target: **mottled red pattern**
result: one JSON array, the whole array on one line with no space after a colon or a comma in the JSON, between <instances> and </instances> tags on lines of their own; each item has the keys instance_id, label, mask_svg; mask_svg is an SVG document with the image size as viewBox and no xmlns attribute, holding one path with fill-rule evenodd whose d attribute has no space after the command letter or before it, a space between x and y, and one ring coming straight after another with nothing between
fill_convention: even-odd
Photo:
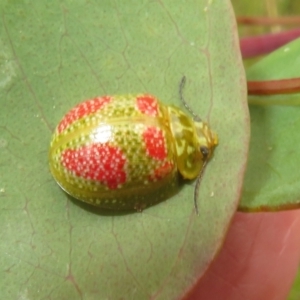
<instances>
[{"instance_id":1,"label":"mottled red pattern","mask_svg":"<svg viewBox=\"0 0 300 300\"><path fill-rule=\"evenodd\" d=\"M159 180L164 178L169 174L172 172L174 166L172 162L166 162L161 166L157 168L154 172L154 175L151 175L149 179L152 181Z\"/></svg>"},{"instance_id":2,"label":"mottled red pattern","mask_svg":"<svg viewBox=\"0 0 300 300\"><path fill-rule=\"evenodd\" d=\"M61 156L61 164L68 170L75 173L78 176L85 179L98 181L106 185L111 189L115 189L126 181L126 175L124 167L125 167L126 159L122 151L117 147L106 144L96 144L88 146L84 146L77 149L68 149L63 152Z\"/></svg>"},{"instance_id":3,"label":"mottled red pattern","mask_svg":"<svg viewBox=\"0 0 300 300\"><path fill-rule=\"evenodd\" d=\"M152 126L153 127L148 127L143 133L143 139L145 143L147 152L148 155L153 158L158 160L162 160L166 158L167 154L164 135L163 134L162 130Z\"/></svg>"},{"instance_id":4,"label":"mottled red pattern","mask_svg":"<svg viewBox=\"0 0 300 300\"><path fill-rule=\"evenodd\" d=\"M143 95L138 97L137 98L137 106L139 110L140 111L144 114L146 115L153 116L153 117L158 115L158 103L156 98L150 95Z\"/></svg>"},{"instance_id":5,"label":"mottled red pattern","mask_svg":"<svg viewBox=\"0 0 300 300\"><path fill-rule=\"evenodd\" d=\"M61 121L58 126L58 132L60 133L65 130L68 126L77 120L87 115L95 113L96 111L100 109L106 104L110 102L112 98L109 96L104 96L102 97L96 97L96 98L85 101L79 104L69 111Z\"/></svg>"}]
</instances>

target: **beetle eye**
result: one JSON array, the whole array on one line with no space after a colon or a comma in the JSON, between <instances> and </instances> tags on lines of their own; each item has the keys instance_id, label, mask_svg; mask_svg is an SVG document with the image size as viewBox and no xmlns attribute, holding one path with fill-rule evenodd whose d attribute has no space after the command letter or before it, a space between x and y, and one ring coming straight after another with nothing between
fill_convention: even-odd
<instances>
[{"instance_id":1,"label":"beetle eye","mask_svg":"<svg viewBox=\"0 0 300 300\"><path fill-rule=\"evenodd\" d=\"M201 146L200 149L201 152L203 156L203 158L205 161L208 157L209 153L209 149L205 146Z\"/></svg>"}]
</instances>

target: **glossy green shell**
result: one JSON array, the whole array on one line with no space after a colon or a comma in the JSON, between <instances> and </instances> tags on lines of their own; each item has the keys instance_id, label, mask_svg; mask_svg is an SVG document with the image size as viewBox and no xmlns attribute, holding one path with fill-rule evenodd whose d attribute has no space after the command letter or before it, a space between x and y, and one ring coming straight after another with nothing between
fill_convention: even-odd
<instances>
[{"instance_id":1,"label":"glossy green shell","mask_svg":"<svg viewBox=\"0 0 300 300\"><path fill-rule=\"evenodd\" d=\"M53 176L62 189L72 196L85 202L105 209L122 210L141 210L160 201L164 200L177 192L179 187L179 172L183 178L192 179L197 177L202 168L204 159L201 149L205 147L208 151L207 160L218 140L205 123L194 121L178 108L164 105L154 96L142 95L108 96L100 97L83 102L67 113L57 127L52 138L49 154L50 169Z\"/></svg>"}]
</instances>

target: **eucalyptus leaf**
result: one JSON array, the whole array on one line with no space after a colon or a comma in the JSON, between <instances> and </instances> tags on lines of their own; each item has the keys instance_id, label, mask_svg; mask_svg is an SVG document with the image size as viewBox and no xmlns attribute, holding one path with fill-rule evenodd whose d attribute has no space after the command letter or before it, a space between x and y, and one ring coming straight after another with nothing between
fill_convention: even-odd
<instances>
[{"instance_id":1,"label":"eucalyptus leaf","mask_svg":"<svg viewBox=\"0 0 300 300\"><path fill-rule=\"evenodd\" d=\"M208 1L204 0L184 1L75 1L4 1L0 3L1 18L0 35L0 168L1 226L0 263L3 274L0 283L2 299L178 299L199 279L220 248L239 199L248 152L249 134L249 121L244 72L240 56L234 16L230 1ZM208 122L219 137L219 144L212 159L207 166L199 191L199 217L195 213L193 198L195 182L185 184L177 195L140 213L116 214L100 214L92 208L85 208L77 201L68 197L53 180L48 167L48 150L53 129L68 110L81 101L98 95L149 92L168 104L181 106L178 93L179 82L184 74L187 78L185 96L192 109Z\"/></svg>"}]
</instances>

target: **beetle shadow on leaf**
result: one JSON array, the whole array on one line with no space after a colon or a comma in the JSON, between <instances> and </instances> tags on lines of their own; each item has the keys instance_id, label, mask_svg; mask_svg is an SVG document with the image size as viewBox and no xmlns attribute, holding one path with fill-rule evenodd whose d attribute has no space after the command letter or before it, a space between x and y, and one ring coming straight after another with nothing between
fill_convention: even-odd
<instances>
[{"instance_id":1,"label":"beetle shadow on leaf","mask_svg":"<svg viewBox=\"0 0 300 300\"><path fill-rule=\"evenodd\" d=\"M135 213L139 213L135 210L114 210L106 209L92 205L88 203L81 201L67 194L66 194L68 198L73 204L90 213L102 216L118 216L127 215Z\"/></svg>"},{"instance_id":2,"label":"beetle shadow on leaf","mask_svg":"<svg viewBox=\"0 0 300 300\"><path fill-rule=\"evenodd\" d=\"M121 216L133 214L138 214L151 207L158 205L162 202L167 201L172 201L173 196L181 191L184 185L188 184L192 185L194 181L186 180L179 176L178 181L178 186L177 193L173 194L171 194L167 197L166 198L161 200L155 201L150 205L143 209L139 210L136 209L120 210L107 209L96 206L93 205L77 199L73 197L67 193L65 193L67 197L73 204L90 213L102 216Z\"/></svg>"}]
</instances>

